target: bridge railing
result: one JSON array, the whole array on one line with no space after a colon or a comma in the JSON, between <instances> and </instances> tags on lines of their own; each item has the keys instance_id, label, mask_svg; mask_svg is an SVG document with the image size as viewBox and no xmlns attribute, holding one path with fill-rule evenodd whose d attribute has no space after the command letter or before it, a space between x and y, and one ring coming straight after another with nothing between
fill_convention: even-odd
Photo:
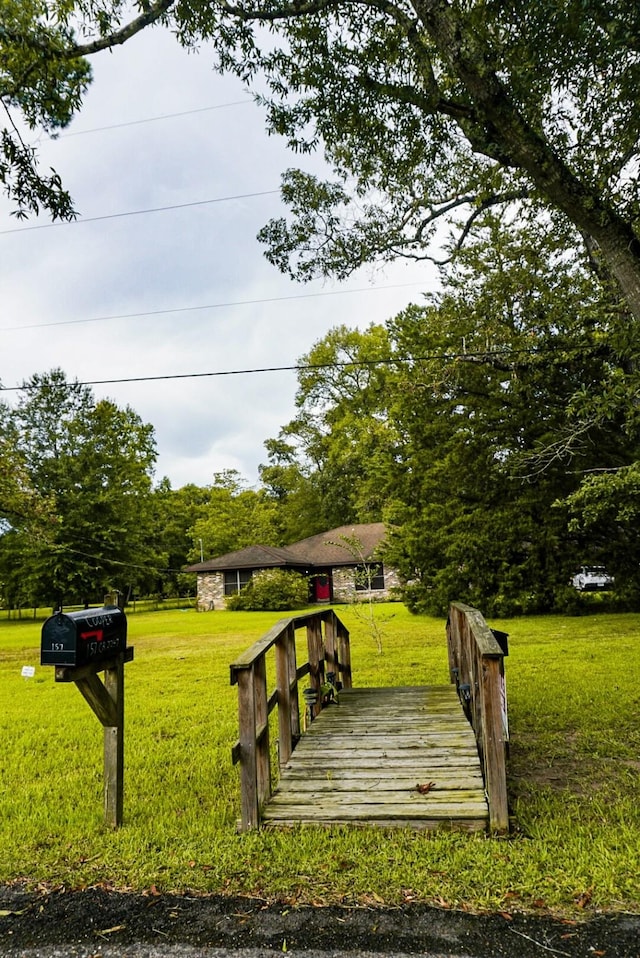
<instances>
[{"instance_id":1,"label":"bridge railing","mask_svg":"<svg viewBox=\"0 0 640 958\"><path fill-rule=\"evenodd\" d=\"M451 603L447 624L447 638L451 679L455 682L464 710L474 730L482 765L488 801L490 830L494 833L508 832L509 825L506 778L506 760L509 740L506 688L504 670L504 658L507 653L506 635L490 629L479 611L461 603Z\"/></svg>"},{"instance_id":2,"label":"bridge railing","mask_svg":"<svg viewBox=\"0 0 640 958\"><path fill-rule=\"evenodd\" d=\"M349 632L332 609L323 610L282 619L231 665L231 685L238 684L239 737L232 750L233 763L240 763L241 805L240 829L244 831L259 826L261 810L272 794L272 778L269 733L269 717L274 708L278 709L278 752L280 765L284 765L289 759L301 735L298 680L307 674L315 702L309 706L313 718L322 708L321 690L327 675L333 673L344 689L352 687ZM307 662L298 667L296 652L296 631L306 629ZM275 658L275 688L269 692L267 680L267 655L273 651Z\"/></svg>"}]
</instances>

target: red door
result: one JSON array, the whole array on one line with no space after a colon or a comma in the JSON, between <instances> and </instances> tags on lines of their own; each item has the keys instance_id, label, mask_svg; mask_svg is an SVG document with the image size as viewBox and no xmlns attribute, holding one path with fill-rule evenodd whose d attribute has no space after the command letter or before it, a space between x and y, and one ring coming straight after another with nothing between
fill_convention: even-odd
<instances>
[{"instance_id":1,"label":"red door","mask_svg":"<svg viewBox=\"0 0 640 958\"><path fill-rule=\"evenodd\" d=\"M328 574L320 574L315 577L315 602L330 601L330 579Z\"/></svg>"}]
</instances>

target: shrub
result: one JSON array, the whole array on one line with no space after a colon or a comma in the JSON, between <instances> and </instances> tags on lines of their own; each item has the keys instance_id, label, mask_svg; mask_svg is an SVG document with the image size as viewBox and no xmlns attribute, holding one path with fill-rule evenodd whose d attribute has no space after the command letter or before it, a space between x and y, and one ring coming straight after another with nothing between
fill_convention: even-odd
<instances>
[{"instance_id":1,"label":"shrub","mask_svg":"<svg viewBox=\"0 0 640 958\"><path fill-rule=\"evenodd\" d=\"M241 611L283 611L303 608L309 604L309 592L307 579L297 572L275 569L267 569L256 572L248 584L237 594L227 599L227 609Z\"/></svg>"}]
</instances>

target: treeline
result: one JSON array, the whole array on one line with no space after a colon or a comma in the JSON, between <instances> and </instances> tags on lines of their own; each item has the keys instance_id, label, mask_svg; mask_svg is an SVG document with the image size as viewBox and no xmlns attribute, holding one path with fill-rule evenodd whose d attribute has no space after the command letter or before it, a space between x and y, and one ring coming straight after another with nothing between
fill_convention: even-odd
<instances>
[{"instance_id":1,"label":"treeline","mask_svg":"<svg viewBox=\"0 0 640 958\"><path fill-rule=\"evenodd\" d=\"M452 599L466 600L491 615L564 610L576 602L569 577L579 563L604 563L616 578L617 600L633 608L640 593L640 550L635 533L640 504L637 332L602 273L561 222L509 224L486 214L443 277L442 291L379 326L333 329L301 359L294 419L264 444L267 452L257 488L250 489L234 470L215 475L210 485L172 489L167 479L153 484L156 451L153 429L132 410L95 398L89 388L68 382L60 369L30 379L16 407L0 406L0 590L5 606L23 607L100 599L106 587L126 595L193 593L196 577L180 572L185 565L255 543L280 546L342 524L385 520L390 533L386 561L400 570L410 608L441 613Z\"/></svg>"},{"instance_id":2,"label":"treeline","mask_svg":"<svg viewBox=\"0 0 640 958\"><path fill-rule=\"evenodd\" d=\"M578 609L580 599L569 583L577 565L603 562L616 579L616 606L636 608L640 592L640 549L635 531L640 507L637 330L605 277L561 222L516 224L488 215L444 273L442 291L381 325L361 331L342 328L332 331L303 358L297 397L298 415L268 447L274 465L304 476L313 486L331 523L385 519L389 530L388 562L398 568L405 583L405 600L415 611L445 612L451 599L465 600L494 615Z\"/></svg>"}]
</instances>

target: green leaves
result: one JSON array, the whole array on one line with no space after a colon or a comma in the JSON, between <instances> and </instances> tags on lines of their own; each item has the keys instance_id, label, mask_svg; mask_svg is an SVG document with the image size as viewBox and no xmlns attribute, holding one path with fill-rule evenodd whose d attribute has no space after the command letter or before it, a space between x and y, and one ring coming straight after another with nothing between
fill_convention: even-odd
<instances>
[{"instance_id":1,"label":"green leaves","mask_svg":"<svg viewBox=\"0 0 640 958\"><path fill-rule=\"evenodd\" d=\"M151 530L151 478L156 452L152 426L143 423L130 408L121 409L109 400L95 401L89 388L68 381L59 369L45 375L33 375L17 407L8 416L12 439L11 457L26 479L21 489L23 499L30 489L36 490L40 507L25 521L12 523L13 529L0 539L0 564L4 572L6 598L11 602L99 599L110 586L126 592L133 584L154 578L153 567L159 564Z\"/></svg>"}]
</instances>

